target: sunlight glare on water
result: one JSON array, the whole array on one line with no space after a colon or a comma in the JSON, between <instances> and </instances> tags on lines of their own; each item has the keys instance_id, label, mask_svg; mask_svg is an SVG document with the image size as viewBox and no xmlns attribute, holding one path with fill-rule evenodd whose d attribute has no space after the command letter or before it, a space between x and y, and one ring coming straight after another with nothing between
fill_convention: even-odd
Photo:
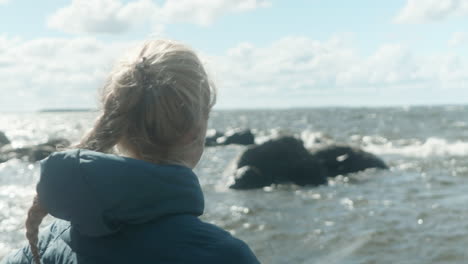
<instances>
[{"instance_id":1,"label":"sunlight glare on water","mask_svg":"<svg viewBox=\"0 0 468 264\"><path fill-rule=\"evenodd\" d=\"M468 159L468 132L463 124L468 123L468 108L430 108L337 109L333 108L248 111L215 111L210 122L210 128L225 131L231 128L250 128L255 133L257 144L280 135L293 135L302 139L309 149L321 144L341 143L360 147L383 158L390 167L388 171L370 170L329 180L329 185L317 187L302 187L291 185L280 185L245 191L231 190L227 187L232 175L233 160L245 150L244 146L207 147L201 161L195 171L199 177L205 195L206 207L203 220L220 226L248 243L263 263L412 263L464 263L468 257L466 249L468 242ZM0 257L25 243L23 224L27 209L31 203L39 172L39 164L18 160L11 160L0 165ZM95 113L37 114L8 114L0 116L0 129L12 140L14 147L41 143L51 138L63 137L75 142L91 125L95 117Z\"/></svg>"}]
</instances>

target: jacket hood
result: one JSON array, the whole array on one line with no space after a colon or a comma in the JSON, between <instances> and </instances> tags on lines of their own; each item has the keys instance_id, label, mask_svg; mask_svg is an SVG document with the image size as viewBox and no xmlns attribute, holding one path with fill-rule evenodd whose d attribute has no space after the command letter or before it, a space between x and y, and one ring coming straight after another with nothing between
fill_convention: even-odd
<instances>
[{"instance_id":1,"label":"jacket hood","mask_svg":"<svg viewBox=\"0 0 468 264\"><path fill-rule=\"evenodd\" d=\"M72 227L82 234L89 236L105 236L118 231L122 226L149 222L168 215L179 214L192 214L198 216L204 213L204 198L197 178L191 169L177 165L158 165L144 161L86 150L76 149L62 152L56 152L41 162L41 173L40 180L37 186L37 192L42 206L53 216L71 222Z\"/></svg>"}]
</instances>

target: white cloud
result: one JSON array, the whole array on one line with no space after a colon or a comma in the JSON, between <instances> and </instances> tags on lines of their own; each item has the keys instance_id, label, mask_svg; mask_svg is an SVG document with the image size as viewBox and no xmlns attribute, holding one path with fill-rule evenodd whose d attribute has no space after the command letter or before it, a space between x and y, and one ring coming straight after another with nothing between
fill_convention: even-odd
<instances>
[{"instance_id":1,"label":"white cloud","mask_svg":"<svg viewBox=\"0 0 468 264\"><path fill-rule=\"evenodd\" d=\"M122 33L139 24L147 23L158 29L163 25L168 23L181 22L192 23L200 25L208 25L214 22L215 19L227 13L240 12L271 6L270 2L263 0L166 0L161 6L150 0L140 0L124 3L119 0L73 0L69 6L60 9L50 16L47 23L49 27L61 30L70 33Z\"/></svg>"},{"instance_id":2,"label":"white cloud","mask_svg":"<svg viewBox=\"0 0 468 264\"><path fill-rule=\"evenodd\" d=\"M136 24L143 22L157 12L158 8L151 0L141 0L125 4L122 3L118 0L97 0L93 1L83 0L73 0L71 5L60 9L55 13L49 17L47 23L49 27L61 30L70 33L119 33L124 32Z\"/></svg>"},{"instance_id":3,"label":"white cloud","mask_svg":"<svg viewBox=\"0 0 468 264\"><path fill-rule=\"evenodd\" d=\"M454 46L459 46L463 44L468 43L468 33L466 32L455 32L452 36L450 40L448 42L449 46L456 47Z\"/></svg>"},{"instance_id":4,"label":"white cloud","mask_svg":"<svg viewBox=\"0 0 468 264\"><path fill-rule=\"evenodd\" d=\"M11 1L9 0L0 0L0 5L5 4L6 4Z\"/></svg>"},{"instance_id":5,"label":"white cloud","mask_svg":"<svg viewBox=\"0 0 468 264\"><path fill-rule=\"evenodd\" d=\"M369 56L361 56L347 36L335 36L326 41L319 41L304 37L287 37L276 41L266 46L257 46L246 42L226 51L223 55L215 56L208 54L201 55L219 88L220 94L219 107L254 107L263 106L276 107L313 105L326 97L340 98L344 93L360 100L358 95L371 95L392 93L400 98L407 98L407 94L413 91L422 96L428 90L439 91L443 94L454 94L468 87L468 68L466 58L460 55L448 53L435 56L423 56L398 43L382 45ZM101 86L113 62L129 47L135 44L126 42L109 44L92 38L75 38L71 39L47 38L26 41L16 38L0 35L0 78L3 82L0 86L0 110L31 110L49 107L93 107L96 102L97 91Z\"/></svg>"},{"instance_id":6,"label":"white cloud","mask_svg":"<svg viewBox=\"0 0 468 264\"><path fill-rule=\"evenodd\" d=\"M263 0L167 0L160 10L160 13L165 22L184 22L193 23L201 25L209 25L216 19L221 16L226 14L226 13L247 11L259 8L270 7L271 2Z\"/></svg>"},{"instance_id":7,"label":"white cloud","mask_svg":"<svg viewBox=\"0 0 468 264\"><path fill-rule=\"evenodd\" d=\"M457 16L464 16L468 15L468 0L407 0L406 6L402 9L395 19L395 22L400 23L421 23L442 20L450 17Z\"/></svg>"},{"instance_id":8,"label":"white cloud","mask_svg":"<svg viewBox=\"0 0 468 264\"><path fill-rule=\"evenodd\" d=\"M332 95L339 97L341 93L353 94L383 92L401 93L402 98L408 91L417 90L423 93L428 89L438 90L443 89L455 89L468 88L468 69L465 59L459 56L448 54L436 57L420 56L409 49L399 44L391 44L383 45L370 56L359 56L359 52L344 38L336 37L326 41L318 41L301 37L289 37L280 40L266 47L257 47L248 43L243 43L227 52L225 56L207 57L214 75L220 87L220 102L225 103L233 107L248 106L253 102L248 98L255 98L260 105L267 106L276 103L282 106L294 106L308 101L313 102L317 96Z\"/></svg>"},{"instance_id":9,"label":"white cloud","mask_svg":"<svg viewBox=\"0 0 468 264\"><path fill-rule=\"evenodd\" d=\"M0 77L2 81L0 103L2 110L32 110L47 107L77 107L81 106L93 107L96 100L97 89L102 85L107 74L118 54L129 47L132 43L120 43L106 44L91 38L59 39L61 38L46 38L27 41L0 36Z\"/></svg>"}]
</instances>

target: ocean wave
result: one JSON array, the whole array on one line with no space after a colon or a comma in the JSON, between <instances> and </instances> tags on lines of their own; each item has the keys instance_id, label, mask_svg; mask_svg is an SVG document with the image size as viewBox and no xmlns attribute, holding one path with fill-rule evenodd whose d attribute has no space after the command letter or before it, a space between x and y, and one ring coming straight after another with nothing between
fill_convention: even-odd
<instances>
[{"instance_id":1,"label":"ocean wave","mask_svg":"<svg viewBox=\"0 0 468 264\"><path fill-rule=\"evenodd\" d=\"M370 144L362 148L365 150L377 154L398 155L416 157L443 156L468 156L468 142L462 141L449 142L441 138L431 137L422 142L418 142L410 145L404 146L398 146L390 142L383 144Z\"/></svg>"},{"instance_id":2,"label":"ocean wave","mask_svg":"<svg viewBox=\"0 0 468 264\"><path fill-rule=\"evenodd\" d=\"M350 136L346 142L338 142L325 133L310 131L305 131L300 134L300 138L304 141L305 146L310 149L319 146L337 143L346 144L359 147L366 151L376 154L387 155L397 155L413 157L447 156L468 156L468 141L449 141L449 140L437 137L430 137L424 140L414 139L405 139L391 140L381 136L376 135L372 136L368 136L354 135Z\"/></svg>"}]
</instances>

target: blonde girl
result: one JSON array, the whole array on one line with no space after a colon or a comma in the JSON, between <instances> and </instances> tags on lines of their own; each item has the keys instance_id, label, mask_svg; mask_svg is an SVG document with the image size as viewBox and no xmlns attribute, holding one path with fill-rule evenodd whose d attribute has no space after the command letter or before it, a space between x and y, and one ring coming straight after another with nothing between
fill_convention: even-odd
<instances>
[{"instance_id":1,"label":"blonde girl","mask_svg":"<svg viewBox=\"0 0 468 264\"><path fill-rule=\"evenodd\" d=\"M208 116L217 96L200 60L190 48L177 42L166 40L155 40L147 42L139 48L137 53L120 62L112 72L102 92L102 112L91 130L75 148L53 154L41 162L41 176L37 188L37 194L29 211L26 222L26 235L30 245L4 259L2 263L80 263L259 263L247 245L216 226L202 222L198 217L203 213L204 199L197 177L192 170L197 164L203 152ZM49 214L57 218L46 230L39 232L39 226L43 218Z\"/></svg>"}]
</instances>

